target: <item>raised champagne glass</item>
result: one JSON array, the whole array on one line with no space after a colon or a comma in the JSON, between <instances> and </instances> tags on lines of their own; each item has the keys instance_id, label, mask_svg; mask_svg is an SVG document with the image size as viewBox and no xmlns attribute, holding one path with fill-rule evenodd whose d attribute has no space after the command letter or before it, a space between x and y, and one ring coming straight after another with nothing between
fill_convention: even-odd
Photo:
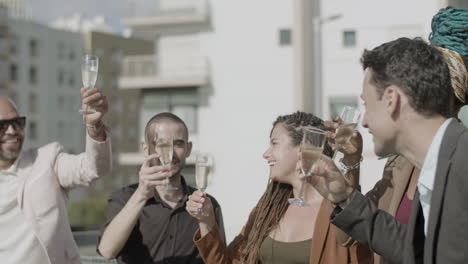
<instances>
[{"instance_id":1,"label":"raised champagne glass","mask_svg":"<svg viewBox=\"0 0 468 264\"><path fill-rule=\"evenodd\" d=\"M333 160L340 170L346 175L347 169L341 165L341 163L337 159L338 152L342 152L346 150L346 147L356 130L361 114L360 110L358 108L350 106L345 106L342 111L341 116L340 114L341 121L335 133L335 151L333 156Z\"/></svg>"},{"instance_id":2,"label":"raised champagne glass","mask_svg":"<svg viewBox=\"0 0 468 264\"><path fill-rule=\"evenodd\" d=\"M310 176L313 166L320 158L322 154L326 140L326 136L325 131L312 127L302 127L303 135L300 147L301 161L301 173L306 177ZM305 188L304 181L301 184L300 194L298 198L292 198L288 199L288 203L302 207L306 207L311 205L304 200L304 186Z\"/></svg>"},{"instance_id":3,"label":"raised champagne glass","mask_svg":"<svg viewBox=\"0 0 468 264\"><path fill-rule=\"evenodd\" d=\"M204 192L208 186L209 182L210 184L210 179L212 176L213 160L211 156L207 154L201 153L196 156L196 169L195 174L196 184L199 191ZM198 212L199 215L207 216L207 213L201 209L199 209Z\"/></svg>"},{"instance_id":4,"label":"raised champagne glass","mask_svg":"<svg viewBox=\"0 0 468 264\"><path fill-rule=\"evenodd\" d=\"M159 155L159 158L162 165L169 165L172 163L173 155L173 139L171 138L160 138L156 140L156 151ZM177 187L175 187L170 184L170 177L165 178L167 179L165 187L166 190L177 190Z\"/></svg>"},{"instance_id":5,"label":"raised champagne glass","mask_svg":"<svg viewBox=\"0 0 468 264\"><path fill-rule=\"evenodd\" d=\"M81 67L83 86L86 89L90 89L94 88L96 83L98 72L99 64L99 60L98 56L89 54L87 54L83 56ZM96 111L88 106L82 106L82 109L80 109L81 114L82 113L87 113L85 114L93 113Z\"/></svg>"}]
</instances>

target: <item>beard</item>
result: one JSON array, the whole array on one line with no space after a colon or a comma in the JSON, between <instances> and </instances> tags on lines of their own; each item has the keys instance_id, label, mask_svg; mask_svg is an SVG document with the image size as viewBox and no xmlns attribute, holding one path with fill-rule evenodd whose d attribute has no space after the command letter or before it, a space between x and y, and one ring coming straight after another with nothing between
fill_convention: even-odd
<instances>
[{"instance_id":1,"label":"beard","mask_svg":"<svg viewBox=\"0 0 468 264\"><path fill-rule=\"evenodd\" d=\"M18 141L18 146L14 147L12 147L4 146L0 147L0 160L5 161L11 161L16 159L19 157L22 147L23 142L23 138L19 138L15 137ZM3 139L3 141L9 140L13 138L5 138L7 139Z\"/></svg>"},{"instance_id":2,"label":"beard","mask_svg":"<svg viewBox=\"0 0 468 264\"><path fill-rule=\"evenodd\" d=\"M10 151L6 152L4 151L0 151L0 160L7 161L11 161L17 159L20 153L21 149L20 147L17 151Z\"/></svg>"}]
</instances>

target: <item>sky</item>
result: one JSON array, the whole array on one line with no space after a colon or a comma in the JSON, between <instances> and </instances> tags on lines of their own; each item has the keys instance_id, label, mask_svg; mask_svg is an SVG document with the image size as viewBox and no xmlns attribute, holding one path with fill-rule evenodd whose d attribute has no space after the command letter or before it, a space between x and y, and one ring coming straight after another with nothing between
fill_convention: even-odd
<instances>
[{"instance_id":1,"label":"sky","mask_svg":"<svg viewBox=\"0 0 468 264\"><path fill-rule=\"evenodd\" d=\"M117 32L122 31L122 26L119 19L124 16L127 4L129 0L50 0L27 0L32 12L33 19L38 22L48 24L56 19L60 17L69 17L80 12L85 17L93 17L99 15L103 15L105 18L108 24L115 28Z\"/></svg>"}]
</instances>

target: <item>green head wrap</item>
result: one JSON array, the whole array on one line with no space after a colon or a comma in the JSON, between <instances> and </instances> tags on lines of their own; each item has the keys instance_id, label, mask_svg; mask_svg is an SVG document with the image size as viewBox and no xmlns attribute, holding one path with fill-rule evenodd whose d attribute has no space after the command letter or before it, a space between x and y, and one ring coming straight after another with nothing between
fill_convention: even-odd
<instances>
[{"instance_id":1,"label":"green head wrap","mask_svg":"<svg viewBox=\"0 0 468 264\"><path fill-rule=\"evenodd\" d=\"M429 40L432 45L446 48L455 51L463 56L468 56L468 8L456 8L448 7L443 9L442 9L433 17L431 25L432 31L429 36Z\"/></svg>"}]
</instances>

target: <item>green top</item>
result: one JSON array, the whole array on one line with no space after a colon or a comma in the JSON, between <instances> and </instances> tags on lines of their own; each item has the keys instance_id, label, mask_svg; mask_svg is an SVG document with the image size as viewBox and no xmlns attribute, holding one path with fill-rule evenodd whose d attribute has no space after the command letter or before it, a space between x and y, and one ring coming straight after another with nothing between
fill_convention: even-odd
<instances>
[{"instance_id":1,"label":"green top","mask_svg":"<svg viewBox=\"0 0 468 264\"><path fill-rule=\"evenodd\" d=\"M262 264L308 264L310 257L310 252L312 239L302 241L294 242L285 242L277 241L273 239L268 235L264 240L261 245L260 252L260 259Z\"/></svg>"}]
</instances>

